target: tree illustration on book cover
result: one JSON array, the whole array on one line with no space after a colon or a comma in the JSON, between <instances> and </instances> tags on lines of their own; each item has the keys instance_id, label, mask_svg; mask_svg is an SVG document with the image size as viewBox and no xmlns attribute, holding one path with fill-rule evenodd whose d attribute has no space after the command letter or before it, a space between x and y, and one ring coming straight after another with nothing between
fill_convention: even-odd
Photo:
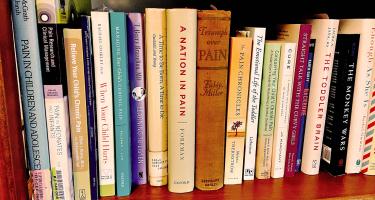
<instances>
[{"instance_id":1,"label":"tree illustration on book cover","mask_svg":"<svg viewBox=\"0 0 375 200\"><path fill-rule=\"evenodd\" d=\"M233 125L231 126L231 130L235 131L236 132L235 136L237 136L237 132L238 128L244 123L241 121L237 121L233 122Z\"/></svg>"}]
</instances>

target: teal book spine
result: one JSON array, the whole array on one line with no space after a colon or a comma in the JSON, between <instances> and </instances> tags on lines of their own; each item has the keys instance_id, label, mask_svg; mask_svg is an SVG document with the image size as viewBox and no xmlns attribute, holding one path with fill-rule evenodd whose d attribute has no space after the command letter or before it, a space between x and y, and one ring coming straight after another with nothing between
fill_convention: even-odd
<instances>
[{"instance_id":1,"label":"teal book spine","mask_svg":"<svg viewBox=\"0 0 375 200\"><path fill-rule=\"evenodd\" d=\"M112 62L113 89L114 113L115 143L115 147L116 191L116 196L126 196L130 194L131 190L131 171L130 136L131 132L130 121L130 104L129 99L130 91L129 87L128 64L126 18L126 14L122 12L111 12L110 15Z\"/></svg>"},{"instance_id":2,"label":"teal book spine","mask_svg":"<svg viewBox=\"0 0 375 200\"><path fill-rule=\"evenodd\" d=\"M33 191L34 199L38 200L45 199L52 199L51 179L47 131L45 110L42 78L40 57L39 53L37 23L35 5L35 1L31 0L24 0L22 1L12 1L12 13L15 36L15 42L18 68L23 110L26 138L29 161L33 183Z\"/></svg>"}]
</instances>

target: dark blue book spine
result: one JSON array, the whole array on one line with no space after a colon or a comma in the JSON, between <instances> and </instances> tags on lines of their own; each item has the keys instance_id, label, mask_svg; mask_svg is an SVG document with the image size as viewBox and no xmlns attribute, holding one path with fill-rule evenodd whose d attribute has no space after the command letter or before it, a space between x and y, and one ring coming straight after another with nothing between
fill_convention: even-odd
<instances>
[{"instance_id":1,"label":"dark blue book spine","mask_svg":"<svg viewBox=\"0 0 375 200\"><path fill-rule=\"evenodd\" d=\"M94 73L93 58L91 36L91 29L90 16L82 16L81 20L83 52L84 60L85 75L86 97L88 128L89 150L90 174L91 196L94 199L99 199L98 188L98 169L97 162L98 156L97 152L96 123L96 119L95 96Z\"/></svg>"},{"instance_id":2,"label":"dark blue book spine","mask_svg":"<svg viewBox=\"0 0 375 200\"><path fill-rule=\"evenodd\" d=\"M143 24L142 13L129 13L127 18L128 36L129 76L131 97L130 98L131 127L132 169L132 181L134 185L147 184L146 163L146 129L145 96L146 95L145 88L144 58L144 45Z\"/></svg>"},{"instance_id":3,"label":"dark blue book spine","mask_svg":"<svg viewBox=\"0 0 375 200\"><path fill-rule=\"evenodd\" d=\"M299 172L301 167L302 154L302 150L304 138L305 126L307 110L309 95L310 85L311 79L311 75L313 63L315 46L315 39L311 39L310 41L308 57L307 65L306 76L305 82L303 88L302 107L301 111L302 111L300 118L300 126L298 142L297 147L297 155L295 172Z\"/></svg>"}]
</instances>

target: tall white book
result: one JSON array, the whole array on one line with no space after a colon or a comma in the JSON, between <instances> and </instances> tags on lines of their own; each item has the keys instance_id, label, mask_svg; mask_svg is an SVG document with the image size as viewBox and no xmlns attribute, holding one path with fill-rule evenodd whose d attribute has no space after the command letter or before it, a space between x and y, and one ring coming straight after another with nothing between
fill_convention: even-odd
<instances>
[{"instance_id":1,"label":"tall white book","mask_svg":"<svg viewBox=\"0 0 375 200\"><path fill-rule=\"evenodd\" d=\"M168 93L168 187L169 191L178 193L189 192L194 189L195 139L195 113L196 91L196 59L197 23L197 9L167 9L167 77L168 83L167 87Z\"/></svg>"},{"instance_id":2,"label":"tall white book","mask_svg":"<svg viewBox=\"0 0 375 200\"><path fill-rule=\"evenodd\" d=\"M258 123L261 85L263 66L264 49L266 33L266 28L250 27L246 27L245 30L249 32L249 37L253 38L252 55L251 59L250 80L249 85L248 106L246 128L245 145L244 156L243 179L246 180L254 180L255 170L256 146L257 142L258 128Z\"/></svg>"},{"instance_id":3,"label":"tall white book","mask_svg":"<svg viewBox=\"0 0 375 200\"><path fill-rule=\"evenodd\" d=\"M280 42L282 43L280 59L279 74L276 105L276 109L273 142L271 163L271 178L280 178L284 176L285 163L287 142L289 125L290 111L292 96L295 65L296 53L296 43Z\"/></svg>"},{"instance_id":4,"label":"tall white book","mask_svg":"<svg viewBox=\"0 0 375 200\"><path fill-rule=\"evenodd\" d=\"M338 34L360 34L360 37L355 77L354 92L352 107L348 145L345 172L348 173L359 173L361 169L361 163L364 147L364 139L366 134L368 118L367 119L368 112L369 98L370 98L369 94L371 90L372 81L371 81L374 65L374 60L373 56L375 51L375 46L374 42L371 42L371 38L375 38L375 19L344 19L340 21Z\"/></svg>"},{"instance_id":5,"label":"tall white book","mask_svg":"<svg viewBox=\"0 0 375 200\"><path fill-rule=\"evenodd\" d=\"M311 80L310 91L307 114L303 150L301 168L302 172L309 175L315 175L319 173L320 160L326 115L331 78L334 54L336 43L339 21L340 20L328 19L314 19L307 22L312 25L311 39L315 39L316 43L313 62Z\"/></svg>"},{"instance_id":6,"label":"tall white book","mask_svg":"<svg viewBox=\"0 0 375 200\"><path fill-rule=\"evenodd\" d=\"M114 144L113 112L112 83L111 54L109 24L109 16L108 12L101 12L96 11L91 12L92 20L93 49L95 72L96 103L97 115L98 154L99 166L99 182L100 196L111 196L115 195L115 177Z\"/></svg>"}]
</instances>

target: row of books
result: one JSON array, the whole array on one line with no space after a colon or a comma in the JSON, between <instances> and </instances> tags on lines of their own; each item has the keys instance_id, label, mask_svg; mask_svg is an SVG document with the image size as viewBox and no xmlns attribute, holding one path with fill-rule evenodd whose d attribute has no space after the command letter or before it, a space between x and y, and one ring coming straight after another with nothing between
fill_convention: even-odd
<instances>
[{"instance_id":1,"label":"row of books","mask_svg":"<svg viewBox=\"0 0 375 200\"><path fill-rule=\"evenodd\" d=\"M35 199L95 199L101 196L125 196L130 194L132 185L149 184L155 186L168 185L170 192L190 192L196 187L202 190L216 190L227 184L241 184L243 180L289 177L300 171L312 175L319 174L320 164L332 174L357 173L374 174L375 159L372 142L374 125L375 81L373 57L374 53L375 19L342 20L324 19L309 20L304 24L279 25L276 40L266 40L266 29L248 27L237 31L236 37L230 37L230 12L217 10L198 11L194 9L146 9L145 14L116 12L94 11L68 24L69 11L49 14L49 10L60 10L65 8L46 9L32 1L19 2L13 1L12 8L16 49L27 145Z\"/></svg>"}]
</instances>

